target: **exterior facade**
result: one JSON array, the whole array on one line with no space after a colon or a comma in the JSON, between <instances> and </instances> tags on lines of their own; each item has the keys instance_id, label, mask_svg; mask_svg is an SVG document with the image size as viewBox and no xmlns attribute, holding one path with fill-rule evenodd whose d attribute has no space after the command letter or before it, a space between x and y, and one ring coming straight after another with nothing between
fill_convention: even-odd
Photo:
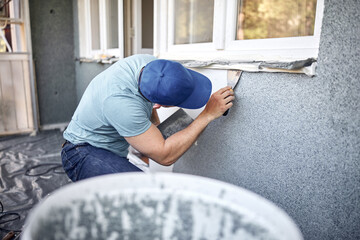
<instances>
[{"instance_id":1,"label":"exterior facade","mask_svg":"<svg viewBox=\"0 0 360 240\"><path fill-rule=\"evenodd\" d=\"M323 9L318 46L314 45L317 67L312 77L302 73L244 71L235 92L237 98L229 114L209 125L197 142L174 166L174 172L193 174L222 180L246 188L267 198L285 210L299 226L305 239L356 239L360 238L360 94L359 48L360 36L360 4L357 0L345 1L325 0L322 5ZM31 0L29 4L35 75L37 84L38 108L41 127L66 126L84 90L93 77L109 66L112 59L112 51L102 52L105 56L94 58L87 56L86 39L86 29L81 20L88 1L50 1ZM189 60L211 60L225 52L228 59L236 61L244 60L233 53L226 40L227 31L221 24L227 14L218 14L214 19L217 34L214 38L216 53L210 56L207 50L201 54L203 59L195 59L197 55L173 55L177 50L169 44L162 34L174 31L163 25L173 20L163 21L161 16L170 6L172 1L154 1L154 32L153 53L161 57ZM151 52L151 47L138 45L140 37L134 34L139 30L139 14L143 16L141 1L116 1L118 26L118 35L99 40L99 46L109 39L121 49L122 57L136 53ZM226 85L226 66L215 68L194 68L209 77L216 88ZM214 9L227 9L221 1L215 1ZM101 5L105 1L99 1L99 9L107 9ZM169 2L166 7L161 2ZM110 15L104 10L105 17ZM246 70L238 65L237 69Z\"/></svg>"}]
</instances>

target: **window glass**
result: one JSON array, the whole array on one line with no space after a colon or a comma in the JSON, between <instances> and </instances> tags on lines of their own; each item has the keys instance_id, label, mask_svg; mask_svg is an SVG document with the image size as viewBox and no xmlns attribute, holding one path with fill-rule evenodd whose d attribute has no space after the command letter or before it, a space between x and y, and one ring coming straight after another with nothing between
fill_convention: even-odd
<instances>
[{"instance_id":1,"label":"window glass","mask_svg":"<svg viewBox=\"0 0 360 240\"><path fill-rule=\"evenodd\" d=\"M118 0L107 0L106 3L106 12L107 32L107 48L118 48L118 40L119 42L118 35L119 37L118 30Z\"/></svg>"},{"instance_id":2,"label":"window glass","mask_svg":"<svg viewBox=\"0 0 360 240\"><path fill-rule=\"evenodd\" d=\"M97 0L91 0L90 3L90 7L91 25L91 31L92 49L95 50L99 50L100 48L100 29L99 6L99 1Z\"/></svg>"},{"instance_id":3,"label":"window glass","mask_svg":"<svg viewBox=\"0 0 360 240\"><path fill-rule=\"evenodd\" d=\"M316 7L316 0L288 0L284 1L274 0L239 0L238 6L236 40L251 39L279 38L288 37L311 36L314 34L314 30Z\"/></svg>"},{"instance_id":4,"label":"window glass","mask_svg":"<svg viewBox=\"0 0 360 240\"><path fill-rule=\"evenodd\" d=\"M142 34L141 33L142 39L142 48L153 48L153 0L142 0L141 6L142 6L141 12L142 20L142 24L141 22L142 30L141 28Z\"/></svg>"},{"instance_id":5,"label":"window glass","mask_svg":"<svg viewBox=\"0 0 360 240\"><path fill-rule=\"evenodd\" d=\"M7 52L8 45L6 44L9 44L8 41L5 36L5 30L1 30L0 28L0 52Z\"/></svg>"},{"instance_id":6,"label":"window glass","mask_svg":"<svg viewBox=\"0 0 360 240\"><path fill-rule=\"evenodd\" d=\"M8 25L6 21L0 21L0 26L2 26L0 29L0 52L4 52L11 51L11 34L10 25L9 23ZM0 6L2 6L0 9L0 17L3 17L8 18L9 16L9 8L8 4L6 4L0 3Z\"/></svg>"},{"instance_id":7,"label":"window glass","mask_svg":"<svg viewBox=\"0 0 360 240\"><path fill-rule=\"evenodd\" d=\"M0 17L4 19L0 21L0 52L26 52L25 43L21 40L24 33L23 30L24 25L21 19L20 10L20 0L14 0L10 1L6 1L0 4ZM20 19L20 21L14 21L16 22L7 21L3 18L11 18Z\"/></svg>"},{"instance_id":8,"label":"window glass","mask_svg":"<svg viewBox=\"0 0 360 240\"><path fill-rule=\"evenodd\" d=\"M175 15L174 28L174 44L184 44L201 43L212 42L213 30L214 3L214 0L174 0L174 11Z\"/></svg>"}]
</instances>

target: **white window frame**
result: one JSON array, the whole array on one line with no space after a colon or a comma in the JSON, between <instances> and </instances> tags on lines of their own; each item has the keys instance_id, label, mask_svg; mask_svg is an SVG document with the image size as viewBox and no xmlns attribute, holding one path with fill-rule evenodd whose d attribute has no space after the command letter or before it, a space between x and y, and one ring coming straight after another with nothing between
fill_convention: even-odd
<instances>
[{"instance_id":1,"label":"white window frame","mask_svg":"<svg viewBox=\"0 0 360 240\"><path fill-rule=\"evenodd\" d=\"M219 59L249 61L290 61L311 58L317 58L319 46L324 4L324 0L317 0L317 4L314 31L314 36L263 39L245 40L235 40L237 0L214 0L214 6L213 42L209 43L185 44L174 45L173 33L174 31L174 16L173 12L174 4L174 0L155 0L154 6L155 12L155 20L154 29L155 27L154 53L157 57L178 60L210 60Z\"/></svg>"},{"instance_id":2,"label":"white window frame","mask_svg":"<svg viewBox=\"0 0 360 240\"><path fill-rule=\"evenodd\" d=\"M100 40L100 50L92 50L92 42L91 23L90 4L90 0L78 0L79 31L79 38L80 58L99 58L100 55L113 56L120 58L123 58L124 54L124 39L123 16L123 0L118 0L118 48L109 48L107 47L106 8L107 0L99 0L99 8Z\"/></svg>"}]
</instances>

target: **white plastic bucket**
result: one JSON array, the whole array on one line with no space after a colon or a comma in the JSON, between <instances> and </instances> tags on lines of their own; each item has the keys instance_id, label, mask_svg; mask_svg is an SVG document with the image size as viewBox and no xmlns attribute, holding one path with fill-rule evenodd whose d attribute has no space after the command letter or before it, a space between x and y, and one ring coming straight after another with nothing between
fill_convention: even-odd
<instances>
[{"instance_id":1,"label":"white plastic bucket","mask_svg":"<svg viewBox=\"0 0 360 240\"><path fill-rule=\"evenodd\" d=\"M66 240L113 239L127 239L131 240L162 239L200 239L282 239L299 240L303 239L301 233L290 217L282 210L269 201L245 189L219 181L207 178L183 174L167 173L148 174L140 173L126 173L109 175L88 179L62 187L54 192L37 205L30 213L26 221L22 239L27 240L68 239Z\"/></svg>"}]
</instances>

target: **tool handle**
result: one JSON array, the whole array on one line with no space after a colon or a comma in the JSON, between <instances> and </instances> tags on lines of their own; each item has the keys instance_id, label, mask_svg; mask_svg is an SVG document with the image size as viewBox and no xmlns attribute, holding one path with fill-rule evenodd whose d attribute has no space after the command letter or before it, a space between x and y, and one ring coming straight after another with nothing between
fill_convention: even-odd
<instances>
[{"instance_id":1,"label":"tool handle","mask_svg":"<svg viewBox=\"0 0 360 240\"><path fill-rule=\"evenodd\" d=\"M15 232L13 231L11 231L7 233L4 237L4 238L1 239L3 240L9 240L13 239L14 235L15 237Z\"/></svg>"},{"instance_id":2,"label":"tool handle","mask_svg":"<svg viewBox=\"0 0 360 240\"><path fill-rule=\"evenodd\" d=\"M227 115L229 111L229 109L227 109L223 114L223 116L227 116Z\"/></svg>"}]
</instances>

